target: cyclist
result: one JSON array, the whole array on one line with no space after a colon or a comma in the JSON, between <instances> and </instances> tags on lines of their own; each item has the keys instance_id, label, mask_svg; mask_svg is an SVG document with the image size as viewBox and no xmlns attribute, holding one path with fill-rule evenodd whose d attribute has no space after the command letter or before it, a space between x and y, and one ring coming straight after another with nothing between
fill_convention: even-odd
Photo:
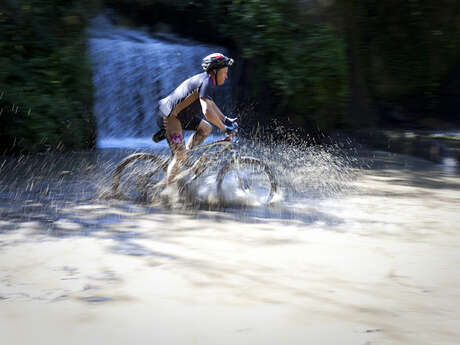
<instances>
[{"instance_id":1,"label":"cyclist","mask_svg":"<svg viewBox=\"0 0 460 345\"><path fill-rule=\"evenodd\" d=\"M211 123L232 136L234 120L225 116L214 102L213 95L218 87L224 84L228 76L228 67L233 64L233 60L220 53L213 53L203 58L202 65L204 72L195 75L182 82L179 86L166 97L159 101L159 110L157 120L160 130L152 136L155 143L166 138L172 153L173 158L167 169L167 184L171 182L177 174L183 161L186 159L187 149L200 144L211 132L212 128ZM195 131L184 144L183 130L191 130Z\"/></svg>"}]
</instances>

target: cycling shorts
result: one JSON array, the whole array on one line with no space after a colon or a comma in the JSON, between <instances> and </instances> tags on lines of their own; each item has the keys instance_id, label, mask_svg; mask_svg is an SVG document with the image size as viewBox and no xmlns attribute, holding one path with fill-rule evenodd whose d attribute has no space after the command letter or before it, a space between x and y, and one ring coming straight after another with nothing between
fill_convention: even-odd
<instances>
[{"instance_id":1,"label":"cycling shorts","mask_svg":"<svg viewBox=\"0 0 460 345\"><path fill-rule=\"evenodd\" d=\"M181 123L183 131L184 130L192 130L196 131L200 123L203 119L203 115L184 115L184 113L180 113L177 117ZM158 125L160 129L164 129L164 122L163 118L165 117L161 112L157 117L157 125ZM172 116L174 115L169 115Z\"/></svg>"}]
</instances>

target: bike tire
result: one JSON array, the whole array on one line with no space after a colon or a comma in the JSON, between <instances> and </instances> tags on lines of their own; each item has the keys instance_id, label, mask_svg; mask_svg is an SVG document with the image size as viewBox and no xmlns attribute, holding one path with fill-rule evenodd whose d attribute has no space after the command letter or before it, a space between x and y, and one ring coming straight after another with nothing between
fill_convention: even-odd
<instances>
[{"instance_id":1,"label":"bike tire","mask_svg":"<svg viewBox=\"0 0 460 345\"><path fill-rule=\"evenodd\" d=\"M149 189L158 182L165 176L168 162L155 155L147 153L135 153L123 159L117 166L114 171L112 179L112 191L115 196L130 199L145 199L148 197Z\"/></svg>"},{"instance_id":2,"label":"bike tire","mask_svg":"<svg viewBox=\"0 0 460 345\"><path fill-rule=\"evenodd\" d=\"M269 204L273 198L278 189L278 183L270 167L263 162L256 158L250 157L242 157L235 161L231 161L224 165L219 171L217 177L217 188L218 194L221 198L223 195L223 185L224 181L233 171L235 172L240 171L236 175L236 179L239 187L246 191L260 193L260 190L250 191L246 183L252 183L259 179L264 183L263 193L265 194L260 201L263 204ZM250 174L249 178L238 175L240 174L244 174L244 171L249 168ZM248 181L241 181L245 179ZM244 182L245 186L242 185Z\"/></svg>"}]
</instances>

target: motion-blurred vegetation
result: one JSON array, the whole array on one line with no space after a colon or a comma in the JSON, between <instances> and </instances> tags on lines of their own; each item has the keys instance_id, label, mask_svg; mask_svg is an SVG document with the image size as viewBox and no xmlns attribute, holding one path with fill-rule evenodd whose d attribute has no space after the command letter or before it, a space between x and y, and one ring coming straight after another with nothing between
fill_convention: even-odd
<instances>
[{"instance_id":1,"label":"motion-blurred vegetation","mask_svg":"<svg viewBox=\"0 0 460 345\"><path fill-rule=\"evenodd\" d=\"M32 150L47 147L89 147L94 141L95 130L91 112L91 73L85 54L84 28L87 18L106 7L111 8L133 25L149 25L154 32L161 22L182 35L231 47L238 62L234 73L237 98L259 102L260 118L277 117L281 119L288 117L299 126L316 126L322 129L379 126L407 126L440 128L459 121L460 95L460 2L453 0L392 0L388 1L368 0L181 0L173 2L162 0L91 0L71 1L7 0L0 7L0 116L1 146Z\"/></svg>"},{"instance_id":2,"label":"motion-blurred vegetation","mask_svg":"<svg viewBox=\"0 0 460 345\"><path fill-rule=\"evenodd\" d=\"M93 7L91 2L77 1L8 0L0 6L0 128L1 137L0 146L2 151L10 149L32 151L47 149L92 147L95 135L91 109L92 92L90 68L86 58L86 45L84 33L85 20Z\"/></svg>"}]
</instances>

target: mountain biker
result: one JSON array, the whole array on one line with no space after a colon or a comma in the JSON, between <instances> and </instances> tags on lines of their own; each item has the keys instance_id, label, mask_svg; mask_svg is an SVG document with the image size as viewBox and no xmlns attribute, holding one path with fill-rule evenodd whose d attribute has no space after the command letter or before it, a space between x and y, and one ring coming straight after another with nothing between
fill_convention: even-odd
<instances>
[{"instance_id":1,"label":"mountain biker","mask_svg":"<svg viewBox=\"0 0 460 345\"><path fill-rule=\"evenodd\" d=\"M199 144L211 133L212 127L209 122L228 134L233 135L233 120L225 116L214 102L213 95L218 87L224 84L228 76L228 67L232 65L234 60L220 53L213 53L203 58L202 63L203 72L195 75L185 80L173 91L166 97L159 101L159 109L157 120L160 130L152 136L155 143L166 138L173 156L167 170L167 184L171 182L177 174L182 163L186 158L188 149ZM184 141L183 130L195 130L185 145Z\"/></svg>"}]
</instances>

